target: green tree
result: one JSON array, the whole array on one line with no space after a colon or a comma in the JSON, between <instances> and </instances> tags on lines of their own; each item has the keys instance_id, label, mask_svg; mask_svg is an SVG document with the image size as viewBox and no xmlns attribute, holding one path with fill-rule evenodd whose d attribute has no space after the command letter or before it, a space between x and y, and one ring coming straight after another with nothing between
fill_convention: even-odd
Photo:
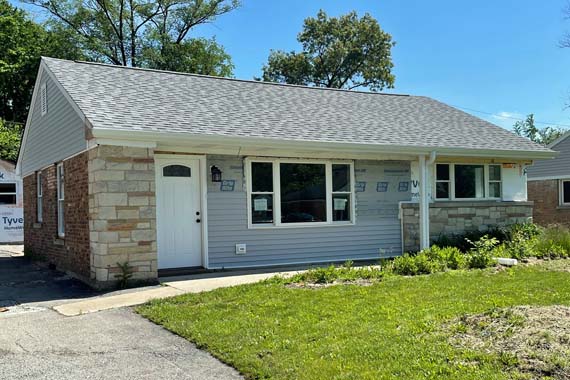
<instances>
[{"instance_id":1,"label":"green tree","mask_svg":"<svg viewBox=\"0 0 570 380\"><path fill-rule=\"evenodd\" d=\"M0 159L16 162L18 154L23 129L21 124L15 123L6 122L0 118Z\"/></svg>"},{"instance_id":2,"label":"green tree","mask_svg":"<svg viewBox=\"0 0 570 380\"><path fill-rule=\"evenodd\" d=\"M0 40L2 44L0 51L0 119L12 121L19 123L24 123L26 118L41 55L70 59L81 59L81 53L75 46L67 33L57 28L52 28L33 22L24 11L12 6L7 0L0 0Z\"/></svg>"},{"instance_id":3,"label":"green tree","mask_svg":"<svg viewBox=\"0 0 570 380\"><path fill-rule=\"evenodd\" d=\"M533 114L529 114L524 121L517 121L514 125L513 129L515 133L519 135L527 138L534 142L544 145L548 145L564 134L566 131L565 129L552 127L548 126L543 128L536 127Z\"/></svg>"},{"instance_id":4,"label":"green tree","mask_svg":"<svg viewBox=\"0 0 570 380\"><path fill-rule=\"evenodd\" d=\"M144 66L153 69L195 73L207 75L223 76L227 77L232 75L234 67L232 63L231 58L224 50L214 39L197 38L193 38L186 41L182 41L181 43L165 42L159 47L150 45L144 48L143 53L143 58Z\"/></svg>"},{"instance_id":5,"label":"green tree","mask_svg":"<svg viewBox=\"0 0 570 380\"><path fill-rule=\"evenodd\" d=\"M328 17L324 11L320 10L315 18L305 18L302 32L297 37L302 46L302 52L271 51L267 64L263 66L262 80L276 82L324 87L351 89L362 87L375 91L393 87L395 78L392 72L391 48L395 45L390 34L383 31L376 19L367 14L359 18L355 11L339 17Z\"/></svg>"},{"instance_id":6,"label":"green tree","mask_svg":"<svg viewBox=\"0 0 570 380\"><path fill-rule=\"evenodd\" d=\"M211 22L217 17L233 10L239 6L239 0L160 0L156 1L140 0L23 0L28 3L36 5L48 11L53 21L73 33L80 47L91 60L100 61L123 66L146 67L220 75L230 75L232 67L230 58L221 46L213 39L194 39L189 37L190 31L199 25Z\"/></svg>"}]
</instances>

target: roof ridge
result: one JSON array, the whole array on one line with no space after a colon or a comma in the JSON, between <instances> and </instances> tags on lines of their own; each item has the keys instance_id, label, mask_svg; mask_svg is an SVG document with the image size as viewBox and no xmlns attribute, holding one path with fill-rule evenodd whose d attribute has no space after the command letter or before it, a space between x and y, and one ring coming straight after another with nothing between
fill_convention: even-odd
<instances>
[{"instance_id":1,"label":"roof ridge","mask_svg":"<svg viewBox=\"0 0 570 380\"><path fill-rule=\"evenodd\" d=\"M407 97L412 97L415 95L379 92L333 88L325 87L311 86L282 83L234 78L209 75L192 73L180 72L127 66L116 65L105 63L76 60L68 60L42 56L42 59L47 60L54 60L73 63L107 67L109 68L122 69L150 72L169 74L195 77L213 79L240 82L276 86L298 88L315 90L334 91L354 93L365 94L390 96Z\"/></svg>"}]
</instances>

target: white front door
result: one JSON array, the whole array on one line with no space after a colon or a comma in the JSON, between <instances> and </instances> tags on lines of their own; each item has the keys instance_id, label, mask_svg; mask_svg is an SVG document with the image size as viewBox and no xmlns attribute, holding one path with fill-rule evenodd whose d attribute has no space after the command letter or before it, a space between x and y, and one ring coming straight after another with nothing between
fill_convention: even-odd
<instances>
[{"instance_id":1,"label":"white front door","mask_svg":"<svg viewBox=\"0 0 570 380\"><path fill-rule=\"evenodd\" d=\"M202 266L202 243L200 170L199 159L185 156L167 157L155 156L155 163L156 171L157 229L158 269Z\"/></svg>"}]
</instances>

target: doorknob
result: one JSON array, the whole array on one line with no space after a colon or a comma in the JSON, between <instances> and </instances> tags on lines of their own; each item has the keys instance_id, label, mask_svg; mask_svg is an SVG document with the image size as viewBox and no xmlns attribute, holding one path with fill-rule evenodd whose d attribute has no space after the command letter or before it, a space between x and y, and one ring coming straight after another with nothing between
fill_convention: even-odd
<instances>
[{"instance_id":1,"label":"doorknob","mask_svg":"<svg viewBox=\"0 0 570 380\"><path fill-rule=\"evenodd\" d=\"M196 222L199 223L202 221L200 219L196 219Z\"/></svg>"}]
</instances>

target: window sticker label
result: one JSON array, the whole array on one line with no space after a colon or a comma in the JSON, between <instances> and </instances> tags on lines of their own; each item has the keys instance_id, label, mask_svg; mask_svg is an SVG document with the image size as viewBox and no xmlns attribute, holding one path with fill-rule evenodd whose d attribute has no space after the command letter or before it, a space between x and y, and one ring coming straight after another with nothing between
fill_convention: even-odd
<instances>
[{"instance_id":1,"label":"window sticker label","mask_svg":"<svg viewBox=\"0 0 570 380\"><path fill-rule=\"evenodd\" d=\"M267 211L268 209L268 204L267 199L261 198L257 198L259 199L254 199L254 211Z\"/></svg>"},{"instance_id":2,"label":"window sticker label","mask_svg":"<svg viewBox=\"0 0 570 380\"><path fill-rule=\"evenodd\" d=\"M346 199L339 198L335 198L334 201L334 210L337 211L343 211L346 209L346 205L347 201Z\"/></svg>"}]
</instances>

